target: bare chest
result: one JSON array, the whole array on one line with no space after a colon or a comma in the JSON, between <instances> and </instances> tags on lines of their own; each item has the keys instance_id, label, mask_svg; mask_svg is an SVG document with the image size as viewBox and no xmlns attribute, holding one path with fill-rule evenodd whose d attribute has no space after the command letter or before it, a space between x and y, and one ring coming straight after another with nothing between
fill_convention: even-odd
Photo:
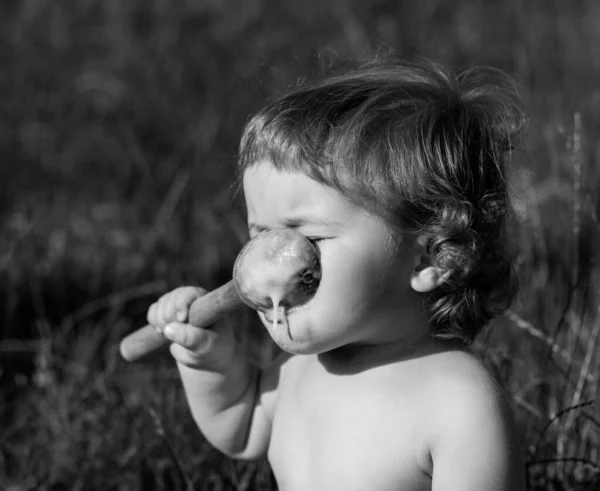
<instances>
[{"instance_id":1,"label":"bare chest","mask_svg":"<svg viewBox=\"0 0 600 491\"><path fill-rule=\"evenodd\" d=\"M287 374L281 386L272 431L269 458L281 491L308 490L312 491L325 490L395 490L418 491L430 489L430 479L423 471L422 425L419 420L419 405L408 389L403 395L403 388L385 373L371 373L364 376L333 378L299 366Z\"/></svg>"}]
</instances>

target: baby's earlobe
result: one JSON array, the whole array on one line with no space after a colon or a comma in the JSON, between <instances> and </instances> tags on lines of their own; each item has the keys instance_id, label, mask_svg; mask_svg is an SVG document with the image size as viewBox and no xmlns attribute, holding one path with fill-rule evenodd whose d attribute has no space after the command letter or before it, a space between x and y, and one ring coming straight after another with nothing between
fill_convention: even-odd
<instances>
[{"instance_id":1,"label":"baby's earlobe","mask_svg":"<svg viewBox=\"0 0 600 491\"><path fill-rule=\"evenodd\" d=\"M415 257L415 265L410 277L410 284L412 289L417 292L422 293L430 292L442 284L445 280L449 273L440 269L432 264L430 247L430 243L425 237L420 237L417 241L420 250Z\"/></svg>"},{"instance_id":2,"label":"baby's earlobe","mask_svg":"<svg viewBox=\"0 0 600 491\"><path fill-rule=\"evenodd\" d=\"M410 277L410 284L412 289L417 292L422 293L430 292L442 284L446 280L447 275L437 267L421 263L415 267Z\"/></svg>"}]
</instances>

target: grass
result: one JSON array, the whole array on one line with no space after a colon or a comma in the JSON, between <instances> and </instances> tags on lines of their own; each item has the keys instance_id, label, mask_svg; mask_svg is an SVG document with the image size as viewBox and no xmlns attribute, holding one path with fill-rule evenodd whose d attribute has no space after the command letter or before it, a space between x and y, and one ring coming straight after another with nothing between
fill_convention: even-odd
<instances>
[{"instance_id":1,"label":"grass","mask_svg":"<svg viewBox=\"0 0 600 491\"><path fill-rule=\"evenodd\" d=\"M324 69L336 57L363 57L381 44L430 56L456 68L488 63L512 73L522 86L531 119L527 139L514 157L513 190L519 222L511 233L522 290L512 310L485 330L476 347L509 386L523 439L531 490L593 490L600 485L600 413L598 409L600 325L598 247L600 231L599 119L600 9L594 1L541 3L453 1L401 2L367 0L287 3L268 0L233 2L27 0L0 5L0 183L0 487L9 490L159 490L276 489L266 463L231 462L203 441L189 415L175 369L166 355L144 366L126 364L118 356L118 342L126 333L144 324L145 309L163 291L186 282L215 288L229 277L233 260L246 237L243 214L230 193L237 141L246 116L270 95ZM240 318L253 337L259 336L256 324Z\"/></svg>"}]
</instances>

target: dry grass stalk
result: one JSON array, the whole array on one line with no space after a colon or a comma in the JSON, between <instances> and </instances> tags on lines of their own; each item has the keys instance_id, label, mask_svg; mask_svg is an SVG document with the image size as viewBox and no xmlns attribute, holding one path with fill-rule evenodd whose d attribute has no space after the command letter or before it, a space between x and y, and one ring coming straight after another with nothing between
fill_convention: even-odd
<instances>
[{"instance_id":1,"label":"dry grass stalk","mask_svg":"<svg viewBox=\"0 0 600 491\"><path fill-rule=\"evenodd\" d=\"M579 250L579 244L581 228L582 196L581 190L582 178L582 138L581 113L575 112L573 119L572 152L573 180L573 222L572 227L573 249L573 256L572 285L576 285L580 273Z\"/></svg>"}]
</instances>

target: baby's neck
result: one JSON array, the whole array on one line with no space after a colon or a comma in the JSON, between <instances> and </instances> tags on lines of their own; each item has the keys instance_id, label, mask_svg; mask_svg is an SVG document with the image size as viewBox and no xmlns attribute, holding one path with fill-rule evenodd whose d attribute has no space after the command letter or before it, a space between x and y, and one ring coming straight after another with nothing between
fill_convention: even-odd
<instances>
[{"instance_id":1,"label":"baby's neck","mask_svg":"<svg viewBox=\"0 0 600 491\"><path fill-rule=\"evenodd\" d=\"M464 345L459 341L450 341L433 338L428 334L417 336L411 339L403 339L380 343L352 343L318 355L318 360L329 372L341 375L351 375L383 365L412 359L450 350L465 349Z\"/></svg>"}]
</instances>

